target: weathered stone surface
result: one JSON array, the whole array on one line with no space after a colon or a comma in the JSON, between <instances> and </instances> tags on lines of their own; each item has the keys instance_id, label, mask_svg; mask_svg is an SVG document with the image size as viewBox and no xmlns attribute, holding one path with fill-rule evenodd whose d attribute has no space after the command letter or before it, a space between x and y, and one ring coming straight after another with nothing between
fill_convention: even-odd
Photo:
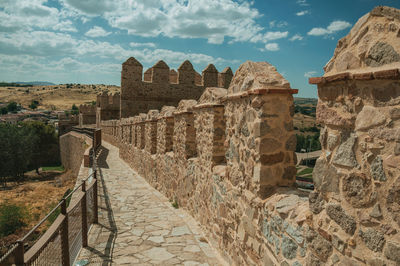
<instances>
[{"instance_id":1,"label":"weathered stone surface","mask_svg":"<svg viewBox=\"0 0 400 266\"><path fill-rule=\"evenodd\" d=\"M359 232L359 234L362 239L368 248L372 250L373 251L378 252L382 251L384 245L386 241L385 240L384 235L380 232L373 229L367 229L364 233L361 229Z\"/></svg>"},{"instance_id":2,"label":"weathered stone surface","mask_svg":"<svg viewBox=\"0 0 400 266\"><path fill-rule=\"evenodd\" d=\"M315 256L316 256L324 262L326 262L331 255L333 250L332 247L331 243L330 243L313 230L309 230L306 235L306 239L308 243L308 247L312 250Z\"/></svg>"},{"instance_id":3,"label":"weathered stone surface","mask_svg":"<svg viewBox=\"0 0 400 266\"><path fill-rule=\"evenodd\" d=\"M378 219L382 217L382 213L381 208L379 203L376 203L373 208L369 215L370 216L374 218Z\"/></svg>"},{"instance_id":4,"label":"weathered stone surface","mask_svg":"<svg viewBox=\"0 0 400 266\"><path fill-rule=\"evenodd\" d=\"M344 249L345 249L345 245L344 241L340 239L337 235L333 234L332 237L332 243L333 247L339 251L339 252L343 253Z\"/></svg>"},{"instance_id":5,"label":"weathered stone surface","mask_svg":"<svg viewBox=\"0 0 400 266\"><path fill-rule=\"evenodd\" d=\"M321 157L317 159L313 172L313 179L315 187L322 192L334 192L338 193L339 191L339 179L337 171L335 167L327 163L327 162L321 155Z\"/></svg>"},{"instance_id":6,"label":"weathered stone surface","mask_svg":"<svg viewBox=\"0 0 400 266\"><path fill-rule=\"evenodd\" d=\"M328 134L327 141L327 147L329 150L333 150L336 146L338 144L339 136L335 134Z\"/></svg>"},{"instance_id":7,"label":"weathered stone surface","mask_svg":"<svg viewBox=\"0 0 400 266\"><path fill-rule=\"evenodd\" d=\"M326 106L327 105L323 104L318 103L317 107L317 111L316 118L317 122L323 124L327 125L331 125L341 127L348 128L352 127L353 123L352 119L351 117L340 114L335 110Z\"/></svg>"},{"instance_id":8,"label":"weathered stone surface","mask_svg":"<svg viewBox=\"0 0 400 266\"><path fill-rule=\"evenodd\" d=\"M395 62L399 62L400 60L400 56L393 48L390 44L382 42L378 42L372 46L368 53L368 55L365 61L368 66L376 67Z\"/></svg>"},{"instance_id":9,"label":"weathered stone surface","mask_svg":"<svg viewBox=\"0 0 400 266\"><path fill-rule=\"evenodd\" d=\"M343 178L342 187L343 192L347 201L354 207L361 207L365 206L371 202L374 198L372 194L372 182L367 176L363 174L351 173Z\"/></svg>"},{"instance_id":10,"label":"weathered stone surface","mask_svg":"<svg viewBox=\"0 0 400 266\"><path fill-rule=\"evenodd\" d=\"M400 119L400 108L394 108L389 110L391 111L389 112L390 114L391 119Z\"/></svg>"},{"instance_id":11,"label":"weathered stone surface","mask_svg":"<svg viewBox=\"0 0 400 266\"><path fill-rule=\"evenodd\" d=\"M306 266L321 266L325 264L318 258L311 253L310 252L306 259Z\"/></svg>"},{"instance_id":12,"label":"weathered stone surface","mask_svg":"<svg viewBox=\"0 0 400 266\"><path fill-rule=\"evenodd\" d=\"M371 106L365 106L362 110L358 115L355 122L355 130L367 130L373 127L379 126L379 125L383 124L386 120L386 118L382 112L378 109Z\"/></svg>"},{"instance_id":13,"label":"weathered stone surface","mask_svg":"<svg viewBox=\"0 0 400 266\"><path fill-rule=\"evenodd\" d=\"M293 134L293 135L289 137L289 138L286 142L285 147L286 145L286 150L291 151L295 151L296 149L297 139L295 134Z\"/></svg>"},{"instance_id":14,"label":"weathered stone surface","mask_svg":"<svg viewBox=\"0 0 400 266\"><path fill-rule=\"evenodd\" d=\"M398 266L400 263L400 243L393 242L389 240L384 251L385 256L390 260L391 260L397 263Z\"/></svg>"},{"instance_id":15,"label":"weathered stone surface","mask_svg":"<svg viewBox=\"0 0 400 266\"><path fill-rule=\"evenodd\" d=\"M266 62L255 62L247 61L241 65L235 73L228 91L229 94L234 93L251 90L257 88L261 88L267 85L277 86L285 88L290 88L289 82L281 75L277 72L275 67L270 64Z\"/></svg>"},{"instance_id":16,"label":"weathered stone surface","mask_svg":"<svg viewBox=\"0 0 400 266\"><path fill-rule=\"evenodd\" d=\"M371 172L371 176L375 179L374 180L382 181L386 181L387 180L385 172L383 166L382 162L382 158L379 156L377 156L373 161L371 164L370 168Z\"/></svg>"},{"instance_id":17,"label":"weathered stone surface","mask_svg":"<svg viewBox=\"0 0 400 266\"><path fill-rule=\"evenodd\" d=\"M284 153L282 152L278 152L280 153L270 154L268 155L264 154L260 156L260 160L262 164L266 165L270 165L278 163L283 161L284 157Z\"/></svg>"},{"instance_id":18,"label":"weathered stone surface","mask_svg":"<svg viewBox=\"0 0 400 266\"><path fill-rule=\"evenodd\" d=\"M293 180L297 172L297 170L295 166L289 166L284 169L284 172L282 176L283 179Z\"/></svg>"},{"instance_id":19,"label":"weathered stone surface","mask_svg":"<svg viewBox=\"0 0 400 266\"><path fill-rule=\"evenodd\" d=\"M344 70L359 68L361 65L360 59L353 55L352 53L348 52L346 53L345 53L340 57L336 60L335 64L337 71L346 71Z\"/></svg>"},{"instance_id":20,"label":"weathered stone surface","mask_svg":"<svg viewBox=\"0 0 400 266\"><path fill-rule=\"evenodd\" d=\"M326 211L329 217L333 220L347 233L351 235L353 235L356 229L356 223L353 217L350 216L346 214L340 205L334 204L328 204L326 208Z\"/></svg>"},{"instance_id":21,"label":"weathered stone surface","mask_svg":"<svg viewBox=\"0 0 400 266\"><path fill-rule=\"evenodd\" d=\"M389 190L387 194L386 203L388 211L390 212L393 218L397 223L400 227L400 177L398 177Z\"/></svg>"},{"instance_id":22,"label":"weathered stone surface","mask_svg":"<svg viewBox=\"0 0 400 266\"><path fill-rule=\"evenodd\" d=\"M323 210L324 206L324 202L323 198L319 192L315 191L314 191L309 194L309 205L310 209L314 214L318 214Z\"/></svg>"},{"instance_id":23,"label":"weathered stone surface","mask_svg":"<svg viewBox=\"0 0 400 266\"><path fill-rule=\"evenodd\" d=\"M333 163L342 166L356 168L358 165L354 151L354 147L357 140L357 136L354 134L350 134L350 135L347 139L343 140L342 141L342 142L338 148L335 155L333 159Z\"/></svg>"},{"instance_id":24,"label":"weathered stone surface","mask_svg":"<svg viewBox=\"0 0 400 266\"><path fill-rule=\"evenodd\" d=\"M260 144L260 153L272 153L276 151L280 148L281 148L281 144L278 140L271 138L263 138L265 139L261 139Z\"/></svg>"},{"instance_id":25,"label":"weathered stone surface","mask_svg":"<svg viewBox=\"0 0 400 266\"><path fill-rule=\"evenodd\" d=\"M300 197L296 195L291 195L289 196L284 198L277 202L275 207L279 214L288 214L288 212L296 207L300 201Z\"/></svg>"},{"instance_id":26,"label":"weathered stone surface","mask_svg":"<svg viewBox=\"0 0 400 266\"><path fill-rule=\"evenodd\" d=\"M296 258L298 245L291 239L285 236L283 236L281 246L282 254L285 258L289 259L293 259Z\"/></svg>"},{"instance_id":27,"label":"weathered stone surface","mask_svg":"<svg viewBox=\"0 0 400 266\"><path fill-rule=\"evenodd\" d=\"M400 155L400 143L396 143L394 149L394 154L396 155Z\"/></svg>"}]
</instances>

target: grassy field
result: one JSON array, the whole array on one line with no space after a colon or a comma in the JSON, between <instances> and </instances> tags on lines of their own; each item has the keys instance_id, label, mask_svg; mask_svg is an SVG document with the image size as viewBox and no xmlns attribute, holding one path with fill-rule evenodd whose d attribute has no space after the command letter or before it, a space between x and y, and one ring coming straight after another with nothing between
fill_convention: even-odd
<instances>
[{"instance_id":1,"label":"grassy field","mask_svg":"<svg viewBox=\"0 0 400 266\"><path fill-rule=\"evenodd\" d=\"M105 91L112 93L121 91L118 86L100 85L65 85L40 86L26 87L0 87L0 103L10 102L14 101L26 108L34 101L40 102L39 103L38 109L53 110L67 110L71 109L72 105L88 104L96 100L96 95Z\"/></svg>"}]
</instances>

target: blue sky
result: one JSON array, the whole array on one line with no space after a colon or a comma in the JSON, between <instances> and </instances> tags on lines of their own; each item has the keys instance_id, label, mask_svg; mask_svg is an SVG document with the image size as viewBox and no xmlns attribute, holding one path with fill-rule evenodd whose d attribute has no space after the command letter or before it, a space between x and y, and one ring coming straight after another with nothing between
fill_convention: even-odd
<instances>
[{"instance_id":1,"label":"blue sky","mask_svg":"<svg viewBox=\"0 0 400 266\"><path fill-rule=\"evenodd\" d=\"M172 68L177 68L184 60L189 59L199 73L209 63L213 63L220 71L226 66L230 66L234 72L245 60L266 61L276 66L278 70L291 84L292 88L299 89L298 97L316 97L316 88L308 84L308 77L323 75L322 68L332 56L338 40L346 35L359 18L378 5L384 5L400 8L400 0L270 0L258 1L236 0L75 0L0 0L0 81L48 81L56 83L99 83L120 85L121 63L131 56L136 57L147 69L162 59Z\"/></svg>"}]
</instances>

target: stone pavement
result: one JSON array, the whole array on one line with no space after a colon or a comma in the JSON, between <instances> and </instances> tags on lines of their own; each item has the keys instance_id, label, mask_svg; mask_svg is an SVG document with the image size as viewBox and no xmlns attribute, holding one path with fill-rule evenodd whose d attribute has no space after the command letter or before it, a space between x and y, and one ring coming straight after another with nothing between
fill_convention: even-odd
<instances>
[{"instance_id":1,"label":"stone pavement","mask_svg":"<svg viewBox=\"0 0 400 266\"><path fill-rule=\"evenodd\" d=\"M99 223L91 228L89 235L89 247L82 249L77 260L89 259L90 265L220 265L226 264L204 238L197 222L183 210L173 208L167 198L152 187L123 161L119 157L117 148L103 141L103 148L99 156L98 162L100 170L99 189Z\"/></svg>"}]
</instances>

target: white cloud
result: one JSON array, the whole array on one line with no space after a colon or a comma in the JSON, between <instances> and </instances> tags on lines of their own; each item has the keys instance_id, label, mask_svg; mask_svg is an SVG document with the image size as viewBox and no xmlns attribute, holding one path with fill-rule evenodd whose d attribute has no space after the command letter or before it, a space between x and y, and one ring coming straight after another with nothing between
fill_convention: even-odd
<instances>
[{"instance_id":1,"label":"white cloud","mask_svg":"<svg viewBox=\"0 0 400 266\"><path fill-rule=\"evenodd\" d=\"M308 35L317 36L327 35L335 33L335 32L343 30L352 26L351 24L345 21L342 21L338 20L330 23L330 25L326 28L317 27L312 29L307 33Z\"/></svg>"},{"instance_id":2,"label":"white cloud","mask_svg":"<svg viewBox=\"0 0 400 266\"><path fill-rule=\"evenodd\" d=\"M280 49L278 43L269 43L265 45L265 49L269 51L278 51Z\"/></svg>"},{"instance_id":3,"label":"white cloud","mask_svg":"<svg viewBox=\"0 0 400 266\"><path fill-rule=\"evenodd\" d=\"M107 36L111 34L111 32L108 32L103 29L103 28L98 26L94 26L94 27L90 29L90 30L85 33L86 36L95 38L96 37L103 37Z\"/></svg>"},{"instance_id":4,"label":"white cloud","mask_svg":"<svg viewBox=\"0 0 400 266\"><path fill-rule=\"evenodd\" d=\"M296 34L293 36L288 40L293 41L299 40L299 41L303 40L303 36L300 35L300 34Z\"/></svg>"},{"instance_id":5,"label":"white cloud","mask_svg":"<svg viewBox=\"0 0 400 266\"><path fill-rule=\"evenodd\" d=\"M277 31L275 32L267 32L263 34L259 34L253 37L250 41L253 42L261 42L266 43L270 41L285 38L288 36L289 32L287 31L283 32Z\"/></svg>"},{"instance_id":6,"label":"white cloud","mask_svg":"<svg viewBox=\"0 0 400 266\"><path fill-rule=\"evenodd\" d=\"M65 20L67 21L63 21L54 26L53 25L53 30L67 32L77 32L77 30L73 25L73 23L69 20Z\"/></svg>"},{"instance_id":7,"label":"white cloud","mask_svg":"<svg viewBox=\"0 0 400 266\"><path fill-rule=\"evenodd\" d=\"M148 42L146 43L138 43L132 42L128 44L132 47L152 47L152 48L156 47L155 43Z\"/></svg>"},{"instance_id":8,"label":"white cloud","mask_svg":"<svg viewBox=\"0 0 400 266\"><path fill-rule=\"evenodd\" d=\"M309 71L304 73L304 77L309 78L314 76L316 76L314 75L318 73L315 71Z\"/></svg>"},{"instance_id":9,"label":"white cloud","mask_svg":"<svg viewBox=\"0 0 400 266\"><path fill-rule=\"evenodd\" d=\"M310 13L309 10L302 10L304 11L297 12L296 15L299 16L303 16Z\"/></svg>"},{"instance_id":10,"label":"white cloud","mask_svg":"<svg viewBox=\"0 0 400 266\"><path fill-rule=\"evenodd\" d=\"M274 20L270 22L269 23L269 27L272 28L276 27L278 28L282 28L288 26L288 22L284 21L280 21L278 22Z\"/></svg>"},{"instance_id":11,"label":"white cloud","mask_svg":"<svg viewBox=\"0 0 400 266\"><path fill-rule=\"evenodd\" d=\"M56 27L60 23L60 19L61 15L57 8L49 7L43 4L47 1L43 0L28 1L26 0L2 0L0 3L0 32L15 32L21 29L27 30L28 29L38 28L42 29Z\"/></svg>"},{"instance_id":12,"label":"white cloud","mask_svg":"<svg viewBox=\"0 0 400 266\"><path fill-rule=\"evenodd\" d=\"M309 6L309 3L308 5L307 0L297 0L296 3L301 6Z\"/></svg>"},{"instance_id":13,"label":"white cloud","mask_svg":"<svg viewBox=\"0 0 400 266\"><path fill-rule=\"evenodd\" d=\"M253 3L247 0L238 1L230 0L162 0L140 1L122 0L118 1L110 0L90 0L86 1L76 0L63 0L63 5L80 13L81 16L102 16L112 27L125 30L130 34L147 37L155 37L161 35L172 38L176 37L183 38L202 38L207 39L209 43L216 44L222 44L227 37L230 42L242 42L249 41L257 35L262 34L264 28L255 21L262 16L257 9L252 7ZM285 26L284 22L278 26Z\"/></svg>"}]
</instances>

